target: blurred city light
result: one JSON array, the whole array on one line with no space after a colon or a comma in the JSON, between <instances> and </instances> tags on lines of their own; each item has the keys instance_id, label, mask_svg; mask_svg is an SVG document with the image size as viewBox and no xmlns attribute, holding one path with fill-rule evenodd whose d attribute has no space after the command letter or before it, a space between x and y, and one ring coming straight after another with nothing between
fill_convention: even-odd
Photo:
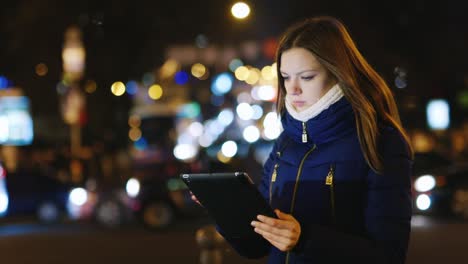
<instances>
[{"instance_id":1,"label":"blurred city light","mask_svg":"<svg viewBox=\"0 0 468 264\"><path fill-rule=\"evenodd\" d=\"M85 87L85 91L90 94L95 92L97 88L97 86L96 82L92 80L88 80L87 82L86 80Z\"/></svg>"},{"instance_id":2,"label":"blurred city light","mask_svg":"<svg viewBox=\"0 0 468 264\"><path fill-rule=\"evenodd\" d=\"M249 104L253 101L251 100L256 98L251 98L253 97L249 94L251 93L246 92L242 92L238 94L237 98L237 102L238 104L243 103L249 103Z\"/></svg>"},{"instance_id":3,"label":"blurred city light","mask_svg":"<svg viewBox=\"0 0 468 264\"><path fill-rule=\"evenodd\" d=\"M280 135L281 131L281 124L279 120L278 116L276 112L271 112L266 115L263 123L264 129L264 134L267 140L273 140L275 139Z\"/></svg>"},{"instance_id":4,"label":"blurred city light","mask_svg":"<svg viewBox=\"0 0 468 264\"><path fill-rule=\"evenodd\" d=\"M128 81L126 85L126 92L131 95L135 95L138 91L138 83L136 81L132 80L130 81Z\"/></svg>"},{"instance_id":5,"label":"blurred city light","mask_svg":"<svg viewBox=\"0 0 468 264\"><path fill-rule=\"evenodd\" d=\"M232 123L234 119L234 115L232 110L230 109L223 109L218 115L217 120L218 118L218 122L224 126L228 126Z\"/></svg>"},{"instance_id":6,"label":"blurred city light","mask_svg":"<svg viewBox=\"0 0 468 264\"><path fill-rule=\"evenodd\" d=\"M140 137L136 142L135 140L134 146L136 149L141 151L145 150L148 146L147 140L143 137Z\"/></svg>"},{"instance_id":7,"label":"blurred city light","mask_svg":"<svg viewBox=\"0 0 468 264\"><path fill-rule=\"evenodd\" d=\"M436 183L434 176L430 175L424 175L417 178L414 184L415 190L419 192L426 192L431 190L435 187Z\"/></svg>"},{"instance_id":8,"label":"blurred city light","mask_svg":"<svg viewBox=\"0 0 468 264\"><path fill-rule=\"evenodd\" d=\"M8 196L5 190L4 192L0 190L0 215L1 215L5 214L8 208L9 201Z\"/></svg>"},{"instance_id":9,"label":"blurred city light","mask_svg":"<svg viewBox=\"0 0 468 264\"><path fill-rule=\"evenodd\" d=\"M416 199L416 205L419 210L424 211L430 208L431 204L431 200L429 196L425 194L420 194Z\"/></svg>"},{"instance_id":10,"label":"blurred city light","mask_svg":"<svg viewBox=\"0 0 468 264\"><path fill-rule=\"evenodd\" d=\"M189 133L190 133L192 137L198 137L202 135L203 133L203 125L199 122L193 122L189 127Z\"/></svg>"},{"instance_id":11,"label":"blurred city light","mask_svg":"<svg viewBox=\"0 0 468 264\"><path fill-rule=\"evenodd\" d=\"M250 143L254 143L255 142L259 139L260 135L260 131L259 130L256 126L252 125L247 127L246 127L243 132L243 136L246 141Z\"/></svg>"},{"instance_id":12,"label":"blurred city light","mask_svg":"<svg viewBox=\"0 0 468 264\"><path fill-rule=\"evenodd\" d=\"M82 75L84 71L86 54L81 38L81 32L79 28L73 26L68 28L65 34L65 38L64 45L62 52L63 68L64 74L64 78L72 81L81 79Z\"/></svg>"},{"instance_id":13,"label":"blurred city light","mask_svg":"<svg viewBox=\"0 0 468 264\"><path fill-rule=\"evenodd\" d=\"M251 106L247 103L241 103L237 106L236 110L238 117L243 120L249 120L253 118L254 112Z\"/></svg>"},{"instance_id":14,"label":"blurred city light","mask_svg":"<svg viewBox=\"0 0 468 264\"><path fill-rule=\"evenodd\" d=\"M136 128L140 126L141 124L141 119L138 115L134 114L129 117L129 119L128 123L130 127L134 127Z\"/></svg>"},{"instance_id":15,"label":"blurred city light","mask_svg":"<svg viewBox=\"0 0 468 264\"><path fill-rule=\"evenodd\" d=\"M191 68L191 72L193 76L200 79L201 78L205 75L206 71L206 67L204 65L200 63L195 63Z\"/></svg>"},{"instance_id":16,"label":"blurred city light","mask_svg":"<svg viewBox=\"0 0 468 264\"><path fill-rule=\"evenodd\" d=\"M434 99L429 102L427 106L426 112L427 116L427 121L430 128L436 130L443 130L448 128L450 124L450 112L449 105L447 100L441 99Z\"/></svg>"},{"instance_id":17,"label":"blurred city light","mask_svg":"<svg viewBox=\"0 0 468 264\"><path fill-rule=\"evenodd\" d=\"M205 148L206 148L212 145L215 139L212 135L206 134L204 134L200 136L198 140L199 145Z\"/></svg>"},{"instance_id":18,"label":"blurred city light","mask_svg":"<svg viewBox=\"0 0 468 264\"><path fill-rule=\"evenodd\" d=\"M237 69L238 68L244 65L242 61L239 59L234 59L230 61L229 65L229 69L233 72L235 72Z\"/></svg>"},{"instance_id":19,"label":"blurred city light","mask_svg":"<svg viewBox=\"0 0 468 264\"><path fill-rule=\"evenodd\" d=\"M245 66L241 66L237 68L234 73L236 78L241 81L245 81L249 76L250 72L248 68Z\"/></svg>"},{"instance_id":20,"label":"blurred city light","mask_svg":"<svg viewBox=\"0 0 468 264\"><path fill-rule=\"evenodd\" d=\"M116 96L120 96L124 94L126 89L125 84L121 82L120 81L118 82L114 82L111 87L111 92Z\"/></svg>"},{"instance_id":21,"label":"blurred city light","mask_svg":"<svg viewBox=\"0 0 468 264\"><path fill-rule=\"evenodd\" d=\"M37 75L42 77L46 75L47 75L48 71L48 69L47 65L43 63L40 63L36 65L35 70L35 71Z\"/></svg>"},{"instance_id":22,"label":"blurred city light","mask_svg":"<svg viewBox=\"0 0 468 264\"><path fill-rule=\"evenodd\" d=\"M181 85L182 85L186 84L189 80L189 76L187 72L183 71L177 71L174 77L176 84Z\"/></svg>"},{"instance_id":23,"label":"blurred city light","mask_svg":"<svg viewBox=\"0 0 468 264\"><path fill-rule=\"evenodd\" d=\"M195 118L199 116L201 112L201 108L199 103L195 102L191 102L193 103L188 103L181 106L178 112L178 116L184 118Z\"/></svg>"},{"instance_id":24,"label":"blurred city light","mask_svg":"<svg viewBox=\"0 0 468 264\"><path fill-rule=\"evenodd\" d=\"M206 48L208 45L208 40L206 36L202 34L198 34L195 40L195 42L197 47L203 49L201 48Z\"/></svg>"},{"instance_id":25,"label":"blurred city light","mask_svg":"<svg viewBox=\"0 0 468 264\"><path fill-rule=\"evenodd\" d=\"M231 9L231 12L234 17L238 19L244 19L249 16L250 12L250 8L246 3L242 2L238 2L234 4Z\"/></svg>"},{"instance_id":26,"label":"blurred city light","mask_svg":"<svg viewBox=\"0 0 468 264\"><path fill-rule=\"evenodd\" d=\"M148 90L148 95L151 99L156 100L160 99L161 98L163 94L163 90L161 86L157 84L152 84Z\"/></svg>"},{"instance_id":27,"label":"blurred city light","mask_svg":"<svg viewBox=\"0 0 468 264\"><path fill-rule=\"evenodd\" d=\"M237 144L233 141L227 141L222 145L221 150L222 154L226 157L230 158L234 157L237 153L238 148Z\"/></svg>"},{"instance_id":28,"label":"blurred city light","mask_svg":"<svg viewBox=\"0 0 468 264\"><path fill-rule=\"evenodd\" d=\"M69 199L71 203L77 206L81 206L86 203L87 199L88 199L88 195L86 190L80 187L81 188L75 188L71 191L69 195Z\"/></svg>"},{"instance_id":29,"label":"blurred city light","mask_svg":"<svg viewBox=\"0 0 468 264\"><path fill-rule=\"evenodd\" d=\"M3 89L8 88L8 79L5 77L0 75L0 89Z\"/></svg>"},{"instance_id":30,"label":"blurred city light","mask_svg":"<svg viewBox=\"0 0 468 264\"><path fill-rule=\"evenodd\" d=\"M230 91L232 87L233 83L233 79L230 73L221 73L214 78L211 88L211 91L216 95L222 95Z\"/></svg>"},{"instance_id":31,"label":"blurred city light","mask_svg":"<svg viewBox=\"0 0 468 264\"><path fill-rule=\"evenodd\" d=\"M126 184L126 191L129 196L133 198L137 196L139 194L140 190L140 183L137 179L133 178L132 178L128 180Z\"/></svg>"},{"instance_id":32,"label":"blurred city light","mask_svg":"<svg viewBox=\"0 0 468 264\"><path fill-rule=\"evenodd\" d=\"M163 64L160 70L160 74L161 78L166 79L164 78L169 78L174 75L177 71L179 67L179 65L176 60L170 59Z\"/></svg>"},{"instance_id":33,"label":"blurred city light","mask_svg":"<svg viewBox=\"0 0 468 264\"><path fill-rule=\"evenodd\" d=\"M271 66L267 65L268 66L263 67L261 71L261 75L263 79L268 80L273 80L275 76L273 72L273 68Z\"/></svg>"},{"instance_id":34,"label":"blurred city light","mask_svg":"<svg viewBox=\"0 0 468 264\"><path fill-rule=\"evenodd\" d=\"M151 85L155 82L155 78L153 73L149 72L148 72L143 75L142 80L143 85L147 87Z\"/></svg>"},{"instance_id":35,"label":"blurred city light","mask_svg":"<svg viewBox=\"0 0 468 264\"><path fill-rule=\"evenodd\" d=\"M136 127L132 127L129 132L129 137L132 141L136 141L140 139L142 135L142 133L140 129L141 128Z\"/></svg>"},{"instance_id":36,"label":"blurred city light","mask_svg":"<svg viewBox=\"0 0 468 264\"><path fill-rule=\"evenodd\" d=\"M263 85L258 87L258 97L260 100L267 101L271 101L275 99L276 95L276 90L273 86L269 85Z\"/></svg>"},{"instance_id":37,"label":"blurred city light","mask_svg":"<svg viewBox=\"0 0 468 264\"><path fill-rule=\"evenodd\" d=\"M249 70L249 74L245 82L251 85L253 85L257 83L260 79L261 71L256 68L252 68Z\"/></svg>"},{"instance_id":38,"label":"blurred city light","mask_svg":"<svg viewBox=\"0 0 468 264\"><path fill-rule=\"evenodd\" d=\"M253 113L252 119L257 120L259 120L263 115L263 108L259 105L252 105Z\"/></svg>"},{"instance_id":39,"label":"blurred city light","mask_svg":"<svg viewBox=\"0 0 468 264\"><path fill-rule=\"evenodd\" d=\"M197 153L197 151L196 147L190 144L179 144L175 146L173 153L176 158L180 160L189 160L195 157Z\"/></svg>"}]
</instances>

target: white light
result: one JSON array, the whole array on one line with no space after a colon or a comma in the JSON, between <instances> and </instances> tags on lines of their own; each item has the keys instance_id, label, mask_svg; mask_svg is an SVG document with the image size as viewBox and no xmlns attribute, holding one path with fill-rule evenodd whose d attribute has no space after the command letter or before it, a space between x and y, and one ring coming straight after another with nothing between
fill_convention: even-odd
<instances>
[{"instance_id":1,"label":"white light","mask_svg":"<svg viewBox=\"0 0 468 264\"><path fill-rule=\"evenodd\" d=\"M88 199L88 195L86 190L82 188L74 188L70 193L69 195L69 199L72 204L77 206L81 206L86 203L87 199Z\"/></svg>"},{"instance_id":2,"label":"white light","mask_svg":"<svg viewBox=\"0 0 468 264\"><path fill-rule=\"evenodd\" d=\"M260 99L261 100L266 101L270 101L274 99L276 94L275 93L275 89L270 85L263 85L258 88L258 96Z\"/></svg>"},{"instance_id":3,"label":"white light","mask_svg":"<svg viewBox=\"0 0 468 264\"><path fill-rule=\"evenodd\" d=\"M0 215L4 214L6 211L8 207L9 201L8 196L6 192L0 192Z\"/></svg>"},{"instance_id":4,"label":"white light","mask_svg":"<svg viewBox=\"0 0 468 264\"><path fill-rule=\"evenodd\" d=\"M188 160L193 158L197 154L197 150L195 146L190 144L178 144L174 149L174 151L173 152L175 157L180 160Z\"/></svg>"},{"instance_id":5,"label":"white light","mask_svg":"<svg viewBox=\"0 0 468 264\"><path fill-rule=\"evenodd\" d=\"M237 106L236 111L240 119L244 120L248 120L252 119L254 112L251 106L247 103L242 103Z\"/></svg>"},{"instance_id":6,"label":"white light","mask_svg":"<svg viewBox=\"0 0 468 264\"><path fill-rule=\"evenodd\" d=\"M194 141L194 137L188 132L183 132L178 136L177 141L178 144L190 144Z\"/></svg>"},{"instance_id":7,"label":"white light","mask_svg":"<svg viewBox=\"0 0 468 264\"><path fill-rule=\"evenodd\" d=\"M139 194L140 190L140 183L137 179L133 178L132 178L128 180L126 184L126 191L128 195L129 196L133 198L137 196Z\"/></svg>"},{"instance_id":8,"label":"white light","mask_svg":"<svg viewBox=\"0 0 468 264\"><path fill-rule=\"evenodd\" d=\"M232 14L235 18L242 19L246 18L250 13L250 8L247 4L242 2L238 2L232 6L231 11Z\"/></svg>"},{"instance_id":9,"label":"white light","mask_svg":"<svg viewBox=\"0 0 468 264\"><path fill-rule=\"evenodd\" d=\"M4 115L1 115L0 118L0 143L3 143L7 141L9 137L9 126L10 128L8 117Z\"/></svg>"},{"instance_id":10,"label":"white light","mask_svg":"<svg viewBox=\"0 0 468 264\"><path fill-rule=\"evenodd\" d=\"M189 133L194 137L198 137L202 135L203 131L203 125L199 122L193 122L189 127Z\"/></svg>"},{"instance_id":11,"label":"white light","mask_svg":"<svg viewBox=\"0 0 468 264\"><path fill-rule=\"evenodd\" d=\"M261 106L257 105L253 105L252 108L254 113L253 114L252 119L256 120L260 119L263 115L263 110Z\"/></svg>"},{"instance_id":12,"label":"white light","mask_svg":"<svg viewBox=\"0 0 468 264\"><path fill-rule=\"evenodd\" d=\"M223 132L225 128L217 119L213 120L209 120L205 122L205 129L208 133L209 134L215 137L219 136Z\"/></svg>"},{"instance_id":13,"label":"white light","mask_svg":"<svg viewBox=\"0 0 468 264\"><path fill-rule=\"evenodd\" d=\"M424 211L430 208L431 204L431 200L429 196L425 194L422 194L418 196L416 200L416 205L418 209Z\"/></svg>"},{"instance_id":14,"label":"white light","mask_svg":"<svg viewBox=\"0 0 468 264\"><path fill-rule=\"evenodd\" d=\"M212 136L205 134L203 134L199 139L198 141L200 146L205 147L205 148L211 146L216 138L215 138Z\"/></svg>"},{"instance_id":15,"label":"white light","mask_svg":"<svg viewBox=\"0 0 468 264\"><path fill-rule=\"evenodd\" d=\"M237 144L233 141L228 141L223 144L221 149L222 153L224 156L229 158L234 157L237 153Z\"/></svg>"},{"instance_id":16,"label":"white light","mask_svg":"<svg viewBox=\"0 0 468 264\"><path fill-rule=\"evenodd\" d=\"M212 89L213 94L218 95L222 95L230 91L232 87L233 81L233 77L228 73L222 73L215 77L215 78L212 84L211 91Z\"/></svg>"},{"instance_id":17,"label":"white light","mask_svg":"<svg viewBox=\"0 0 468 264\"><path fill-rule=\"evenodd\" d=\"M243 132L243 136L246 141L250 143L256 142L259 139L260 135L259 129L256 126L252 125L247 127L246 127Z\"/></svg>"},{"instance_id":18,"label":"white light","mask_svg":"<svg viewBox=\"0 0 468 264\"><path fill-rule=\"evenodd\" d=\"M449 105L447 101L442 99L435 99L437 100L432 100L428 103L427 108L427 120L428 124L431 129L446 129L449 127L450 123L450 112Z\"/></svg>"},{"instance_id":19,"label":"white light","mask_svg":"<svg viewBox=\"0 0 468 264\"><path fill-rule=\"evenodd\" d=\"M276 112L269 112L265 117L263 124L264 128L264 134L267 139L270 140L276 139L280 134L281 132L281 124L277 115Z\"/></svg>"},{"instance_id":20,"label":"white light","mask_svg":"<svg viewBox=\"0 0 468 264\"><path fill-rule=\"evenodd\" d=\"M422 176L417 178L414 185L415 185L415 190L419 192L426 192L431 190L435 187L436 183L436 182L435 178L431 175L424 175Z\"/></svg>"},{"instance_id":21,"label":"white light","mask_svg":"<svg viewBox=\"0 0 468 264\"><path fill-rule=\"evenodd\" d=\"M230 109L224 109L219 113L217 118L219 123L226 127L227 126L228 126L233 122L234 116L233 111Z\"/></svg>"}]
</instances>

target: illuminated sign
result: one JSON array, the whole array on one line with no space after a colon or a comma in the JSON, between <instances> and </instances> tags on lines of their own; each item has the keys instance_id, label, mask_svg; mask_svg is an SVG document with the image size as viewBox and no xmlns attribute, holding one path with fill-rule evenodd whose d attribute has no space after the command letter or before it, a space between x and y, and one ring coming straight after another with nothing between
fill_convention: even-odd
<instances>
[{"instance_id":1,"label":"illuminated sign","mask_svg":"<svg viewBox=\"0 0 468 264\"><path fill-rule=\"evenodd\" d=\"M29 101L27 97L23 96L5 96L0 98L0 144L5 145L28 145L32 143L33 137L33 124L31 116L29 112Z\"/></svg>"}]
</instances>

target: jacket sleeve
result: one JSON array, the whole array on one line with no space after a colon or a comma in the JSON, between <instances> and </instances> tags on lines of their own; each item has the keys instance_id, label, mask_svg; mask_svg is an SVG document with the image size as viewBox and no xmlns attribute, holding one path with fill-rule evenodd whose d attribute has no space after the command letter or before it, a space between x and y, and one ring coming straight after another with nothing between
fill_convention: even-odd
<instances>
[{"instance_id":1,"label":"jacket sleeve","mask_svg":"<svg viewBox=\"0 0 468 264\"><path fill-rule=\"evenodd\" d=\"M401 136L396 130L388 128L382 132L381 138L380 151L384 165L384 170L382 174L378 174L370 169L367 178L367 197L364 210L366 235L362 237L341 232L335 229L321 226L308 226L301 235L300 241L293 250L298 254L314 255L332 262L345 259L349 262L358 263L384 263L393 264L405 262L410 232L410 223L412 211L411 188L410 178L412 169L412 161L410 157L408 146Z\"/></svg>"},{"instance_id":2,"label":"jacket sleeve","mask_svg":"<svg viewBox=\"0 0 468 264\"><path fill-rule=\"evenodd\" d=\"M260 258L265 256L270 252L271 244L260 236L253 238L249 237L243 238L237 238L227 237L220 228L219 226L215 226L217 230L233 248L238 254L244 257L249 258ZM258 188L264 198L268 201L269 193L269 179L273 166L274 160L274 156L276 152L277 143L276 141L271 152L267 160L263 167L262 176Z\"/></svg>"}]
</instances>

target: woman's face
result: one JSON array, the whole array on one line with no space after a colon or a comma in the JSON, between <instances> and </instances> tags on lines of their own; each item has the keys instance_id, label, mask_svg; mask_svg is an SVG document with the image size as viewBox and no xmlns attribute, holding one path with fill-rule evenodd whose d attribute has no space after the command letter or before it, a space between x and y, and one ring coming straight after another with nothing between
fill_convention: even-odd
<instances>
[{"instance_id":1,"label":"woman's face","mask_svg":"<svg viewBox=\"0 0 468 264\"><path fill-rule=\"evenodd\" d=\"M284 86L286 89L287 97L297 111L300 112L306 109L316 103L335 83L335 81L328 72L318 61L311 52L303 48L292 48L282 53L281 58L281 66L280 71L284 81Z\"/></svg>"}]
</instances>

